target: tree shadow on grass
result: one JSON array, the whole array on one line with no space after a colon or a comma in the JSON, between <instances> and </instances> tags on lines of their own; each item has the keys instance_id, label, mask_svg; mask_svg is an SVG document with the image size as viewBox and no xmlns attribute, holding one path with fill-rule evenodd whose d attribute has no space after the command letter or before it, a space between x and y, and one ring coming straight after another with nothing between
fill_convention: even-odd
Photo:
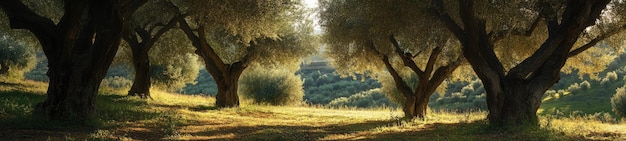
<instances>
[{"instance_id":1,"label":"tree shadow on grass","mask_svg":"<svg viewBox=\"0 0 626 141\"><path fill-rule=\"evenodd\" d=\"M120 95L98 95L96 103L96 111L92 116L88 118L86 123L76 123L73 121L63 121L49 120L34 110L36 104L42 102L46 99L46 95L38 93L26 92L14 90L8 91L0 91L0 135L3 139L12 140L58 140L79 139L77 140L87 139L89 135L99 129L113 129L122 126L127 126L126 123L131 123L143 120L150 120L159 118L163 114L156 111L143 110L148 106L147 101L135 99ZM155 132L147 130L153 134Z\"/></svg>"},{"instance_id":2,"label":"tree shadow on grass","mask_svg":"<svg viewBox=\"0 0 626 141\"><path fill-rule=\"evenodd\" d=\"M370 121L358 123L339 125L311 126L299 125L301 126L278 125L244 126L232 127L223 127L215 129L207 129L203 131L183 133L191 139L232 140L382 140L380 141L397 140L587 140L583 136L570 136L547 129L539 128L529 128L509 130L491 127L484 121L478 121L466 123L430 123L418 125L396 125L396 121L388 120L390 121Z\"/></svg>"},{"instance_id":3,"label":"tree shadow on grass","mask_svg":"<svg viewBox=\"0 0 626 141\"><path fill-rule=\"evenodd\" d=\"M190 136L192 140L194 139L224 140L297 140L301 141L312 140L318 140L330 135L345 134L351 134L363 131L368 131L383 126L393 125L396 121L388 120L386 121L368 121L359 123L335 125L317 126L296 125L292 126L288 125L272 125L250 126L222 127L215 129L208 128L202 131L183 133L182 134Z\"/></svg>"},{"instance_id":4,"label":"tree shadow on grass","mask_svg":"<svg viewBox=\"0 0 626 141\"><path fill-rule=\"evenodd\" d=\"M537 127L529 127L510 129L505 129L491 126L484 120L465 123L435 123L422 130L412 130L400 132L384 132L368 135L359 139L366 140L585 140L585 137L579 136L567 136L563 133L561 133L548 129Z\"/></svg>"}]
</instances>

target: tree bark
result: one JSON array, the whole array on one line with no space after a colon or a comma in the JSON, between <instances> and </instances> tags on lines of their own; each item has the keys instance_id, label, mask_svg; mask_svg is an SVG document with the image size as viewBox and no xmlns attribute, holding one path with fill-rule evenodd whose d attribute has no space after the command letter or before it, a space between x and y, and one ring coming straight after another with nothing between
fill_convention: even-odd
<instances>
[{"instance_id":1,"label":"tree bark","mask_svg":"<svg viewBox=\"0 0 626 141\"><path fill-rule=\"evenodd\" d=\"M238 107L240 104L238 94L238 82L239 76L233 75L229 76L225 76L218 79L214 79L219 83L217 83L218 87L218 92L216 96L216 107L221 108Z\"/></svg>"},{"instance_id":2,"label":"tree bark","mask_svg":"<svg viewBox=\"0 0 626 141\"><path fill-rule=\"evenodd\" d=\"M133 66L135 70L135 78L132 86L128 93L128 96L138 96L141 98L151 98L150 92L151 84L151 71L149 59L149 51L156 43L160 38L164 34L170 30L175 27L179 20L183 19L186 15L177 14L170 19L168 23L155 32L154 35L150 32L152 30L145 29L141 27L131 27L126 30L127 34L124 34L123 38L129 45L131 49L133 62Z\"/></svg>"},{"instance_id":3,"label":"tree bark","mask_svg":"<svg viewBox=\"0 0 626 141\"><path fill-rule=\"evenodd\" d=\"M37 104L36 111L49 119L56 120L64 120L79 123L83 123L95 110L95 99L99 86L107 71L117 51L123 26L121 7L131 8L124 11L132 12L146 1L124 1L124 5L117 0L87 1L65 1L64 14L57 26L49 19L36 14L19 0L0 0L0 6L8 16L11 28L18 29L27 29L37 37L49 61L47 74L50 79L47 94L47 98L44 102Z\"/></svg>"},{"instance_id":4,"label":"tree bark","mask_svg":"<svg viewBox=\"0 0 626 141\"><path fill-rule=\"evenodd\" d=\"M443 82L447 78L451 75L454 70L462 63L462 59L460 57L448 64L448 65L435 68L435 65L441 52L441 47L435 47L432 51L427 62L425 69L421 69L413 59L412 54L404 52L400 47L400 45L393 35L389 39L394 47L394 51L401 59L406 67L409 67L418 77L418 82L416 86L409 86L403 79L398 72L392 65L389 59L389 56L378 51L373 42L371 42L369 48L380 56L387 70L394 80L397 89L405 98L405 102L403 106L404 117L409 119L418 118L424 118L427 113L429 98ZM412 91L411 87L416 88Z\"/></svg>"},{"instance_id":5,"label":"tree bark","mask_svg":"<svg viewBox=\"0 0 626 141\"><path fill-rule=\"evenodd\" d=\"M150 74L151 74L150 62L149 61L148 50L139 48L140 49L132 49L133 66L135 70L135 76L132 87L131 88L128 93L128 96L138 96L141 98L145 98L143 99L150 97L151 78Z\"/></svg>"},{"instance_id":6,"label":"tree bark","mask_svg":"<svg viewBox=\"0 0 626 141\"><path fill-rule=\"evenodd\" d=\"M216 96L216 107L220 108L237 107L239 106L238 89L238 80L242 73L247 67L247 65L252 59L250 54L255 45L253 42L247 50L248 52L237 62L229 64L225 63L216 52L211 45L207 43L204 27L201 25L195 30L192 29L184 19L179 21L181 28L185 33L188 38L189 38L196 49L195 53L203 59L205 64L206 70L212 75L218 86L218 92ZM193 32L197 30L197 35Z\"/></svg>"},{"instance_id":7,"label":"tree bark","mask_svg":"<svg viewBox=\"0 0 626 141\"><path fill-rule=\"evenodd\" d=\"M432 93L425 93L417 94L417 93L411 96L407 97L406 98L405 96L406 100L403 106L403 111L405 115L406 118L418 118L422 119L426 116L428 107L429 99L429 97L435 92L430 92Z\"/></svg>"},{"instance_id":8,"label":"tree bark","mask_svg":"<svg viewBox=\"0 0 626 141\"><path fill-rule=\"evenodd\" d=\"M593 25L604 7L608 4L609 0L586 1L582 0L576 0L568 1L565 9L561 15L561 21L557 23L556 15L542 15L546 22L549 34L548 38L535 53L508 71L505 70L502 64L495 54L493 43L486 31L486 24L484 20L478 18L474 15L473 2L469 0L459 0L459 12L463 29L448 15L444 8L442 1L434 0L434 11L447 28L452 32L462 44L464 55L477 75L482 80L487 96L487 103L489 111L488 119L491 125L512 127L517 126L538 126L538 119L536 113L541 103L541 98L546 91L560 79L559 72L564 65L571 53L576 54L585 49L571 51L572 47L586 27Z\"/></svg>"}]
</instances>

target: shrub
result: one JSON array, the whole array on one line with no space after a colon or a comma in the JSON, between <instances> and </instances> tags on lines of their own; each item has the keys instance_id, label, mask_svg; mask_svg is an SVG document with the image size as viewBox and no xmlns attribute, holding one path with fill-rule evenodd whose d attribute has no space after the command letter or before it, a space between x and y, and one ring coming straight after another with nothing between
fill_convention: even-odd
<instances>
[{"instance_id":1,"label":"shrub","mask_svg":"<svg viewBox=\"0 0 626 141\"><path fill-rule=\"evenodd\" d=\"M152 65L151 72L152 82L155 87L161 88L166 90L175 91L179 91L188 84L193 84L199 73L200 67L197 60L198 60L197 56L187 53L179 58L171 59L166 62L157 63Z\"/></svg>"},{"instance_id":2,"label":"shrub","mask_svg":"<svg viewBox=\"0 0 626 141\"><path fill-rule=\"evenodd\" d=\"M299 104L302 100L304 95L303 82L298 75L296 75L292 72L282 69L267 69L256 67L252 67L244 73L240 81L239 93L245 98L251 99L256 104L285 105L292 105Z\"/></svg>"},{"instance_id":3,"label":"shrub","mask_svg":"<svg viewBox=\"0 0 626 141\"><path fill-rule=\"evenodd\" d=\"M618 115L622 117L626 117L626 87L621 87L617 89L615 94L611 99L612 111L616 113Z\"/></svg>"},{"instance_id":4,"label":"shrub","mask_svg":"<svg viewBox=\"0 0 626 141\"><path fill-rule=\"evenodd\" d=\"M3 33L0 33L0 76L5 77L19 79L23 79L25 73L31 70L35 67L37 59L36 58L35 52L33 48L28 46L28 43L24 43L23 41L19 41L8 36Z\"/></svg>"},{"instance_id":5,"label":"shrub","mask_svg":"<svg viewBox=\"0 0 626 141\"><path fill-rule=\"evenodd\" d=\"M591 86L590 82L589 82L586 80L580 83L580 87L584 90L587 90L591 88Z\"/></svg>"},{"instance_id":6,"label":"shrub","mask_svg":"<svg viewBox=\"0 0 626 141\"><path fill-rule=\"evenodd\" d=\"M101 81L101 87L105 88L122 89L122 88L126 89L130 89L131 86L133 82L130 80L124 77L116 76L112 76L114 77L107 77Z\"/></svg>"},{"instance_id":7,"label":"shrub","mask_svg":"<svg viewBox=\"0 0 626 141\"><path fill-rule=\"evenodd\" d=\"M573 94L578 92L581 88L581 87L578 83L574 83L568 87L566 91L570 92L570 94Z\"/></svg>"},{"instance_id":8,"label":"shrub","mask_svg":"<svg viewBox=\"0 0 626 141\"><path fill-rule=\"evenodd\" d=\"M328 106L333 107L347 107L368 108L372 108L379 107L384 105L389 106L394 106L392 102L391 102L381 93L379 88L375 88L377 89L373 89L355 94L348 97L342 97L332 100L328 105Z\"/></svg>"},{"instance_id":9,"label":"shrub","mask_svg":"<svg viewBox=\"0 0 626 141\"><path fill-rule=\"evenodd\" d=\"M605 78L609 80L610 81L614 81L618 79L618 75L617 74L615 71L610 71L612 72L608 72Z\"/></svg>"}]
</instances>

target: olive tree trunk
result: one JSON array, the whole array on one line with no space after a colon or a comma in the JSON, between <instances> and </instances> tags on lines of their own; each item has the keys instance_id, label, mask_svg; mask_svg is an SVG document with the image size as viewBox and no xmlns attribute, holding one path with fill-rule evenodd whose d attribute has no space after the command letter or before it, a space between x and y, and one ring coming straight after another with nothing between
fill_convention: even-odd
<instances>
[{"instance_id":1,"label":"olive tree trunk","mask_svg":"<svg viewBox=\"0 0 626 141\"><path fill-rule=\"evenodd\" d=\"M129 96L138 96L141 98L151 98L150 94L151 82L151 68L149 60L149 51L163 35L170 30L175 27L179 20L183 19L186 16L179 14L177 14L170 19L168 23L164 25L158 30L154 33L151 33L149 29L145 29L148 27L129 27L125 30L128 32L122 37L129 45L131 49L132 55L132 61L135 72L135 78L132 86L128 93Z\"/></svg>"},{"instance_id":2,"label":"olive tree trunk","mask_svg":"<svg viewBox=\"0 0 626 141\"><path fill-rule=\"evenodd\" d=\"M128 93L129 96L138 96L141 98L146 98L150 97L151 77L151 71L148 53L148 49L133 49L132 51L133 65L135 72L135 77L131 88Z\"/></svg>"},{"instance_id":3,"label":"olive tree trunk","mask_svg":"<svg viewBox=\"0 0 626 141\"><path fill-rule=\"evenodd\" d=\"M95 102L98 89L117 51L123 27L123 16L131 15L134 10L144 4L145 0L120 3L118 0L84 1L64 1L64 15L56 26L50 19L36 14L19 0L4 0L0 2L0 7L8 15L11 28L18 29L27 29L35 35L42 46L44 52L49 61L47 74L50 79L47 94L47 98L44 102L37 104L36 111L49 119L56 120L64 120L81 123L95 111Z\"/></svg>"},{"instance_id":4,"label":"olive tree trunk","mask_svg":"<svg viewBox=\"0 0 626 141\"><path fill-rule=\"evenodd\" d=\"M540 15L538 19L543 18L548 29L548 37L542 45L529 57L507 71L498 58L494 50L494 42L500 37L487 34L486 21L475 16L473 1L469 0L459 0L459 12L463 29L445 12L442 1L433 0L434 10L445 25L457 38L462 44L464 57L468 60L474 71L483 83L487 96L487 103L489 111L488 119L490 124L498 126L538 126L538 119L536 113L540 105L543 94L560 79L559 72L569 57L573 56L587 49L597 42L591 42L587 45L572 50L574 44L585 29L594 24L603 9L608 4L609 0L600 0L594 1L576 0L568 1L564 11L560 15L560 23L557 15ZM530 34L538 24L533 24L528 30Z\"/></svg>"},{"instance_id":5,"label":"olive tree trunk","mask_svg":"<svg viewBox=\"0 0 626 141\"><path fill-rule=\"evenodd\" d=\"M248 51L239 61L228 64L224 62L209 43L207 43L207 36L204 29L205 29L202 25L198 26L198 29L194 30L190 27L184 19L179 21L181 28L192 42L192 43L196 49L195 53L201 57L204 61L206 69L212 76L218 86L218 92L216 96L216 107L220 108L237 107L239 106L238 89L238 82L242 73L247 67L247 65L251 59L250 54L252 51L254 44L246 50ZM197 30L197 34L193 32Z\"/></svg>"}]
</instances>

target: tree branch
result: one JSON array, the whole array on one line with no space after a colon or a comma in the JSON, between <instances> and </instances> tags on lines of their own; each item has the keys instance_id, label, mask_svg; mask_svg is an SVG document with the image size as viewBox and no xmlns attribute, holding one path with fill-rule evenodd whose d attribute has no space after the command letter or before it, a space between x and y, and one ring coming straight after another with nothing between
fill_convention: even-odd
<instances>
[{"instance_id":1,"label":"tree branch","mask_svg":"<svg viewBox=\"0 0 626 141\"><path fill-rule=\"evenodd\" d=\"M205 67L209 73L213 74L211 75L221 76L222 72L218 69L216 68L221 67L211 58L210 58L208 54L204 51L202 43L201 38L194 33L194 29L192 29L184 19L180 19L182 20L179 20L180 27L187 37L192 43L192 44L196 49L195 53L199 55L204 60L206 65ZM200 32L202 31L197 31Z\"/></svg>"},{"instance_id":2,"label":"tree branch","mask_svg":"<svg viewBox=\"0 0 626 141\"><path fill-rule=\"evenodd\" d=\"M488 35L491 40L491 42L495 42L500 40L509 35L514 35L530 37L535 30L538 26L542 18L539 16L537 16L537 17L533 22L529 28L525 31L521 30L513 30L512 32L504 31L506 30L494 31L490 32Z\"/></svg>"},{"instance_id":3,"label":"tree branch","mask_svg":"<svg viewBox=\"0 0 626 141\"><path fill-rule=\"evenodd\" d=\"M466 42L466 36L463 30L451 17L445 10L443 5L444 5L442 0L433 0L431 1L433 6L431 9L431 13L432 13L440 19L444 24L456 37L461 43Z\"/></svg>"},{"instance_id":4,"label":"tree branch","mask_svg":"<svg viewBox=\"0 0 626 141\"><path fill-rule=\"evenodd\" d=\"M384 64L388 72L389 72L393 79L396 85L397 90L406 97L409 97L413 93L410 87L406 83L397 71L398 70L395 70L389 60L388 56L382 53L377 50L373 41L369 41L369 46L366 46L370 49L380 57Z\"/></svg>"},{"instance_id":5,"label":"tree branch","mask_svg":"<svg viewBox=\"0 0 626 141\"><path fill-rule=\"evenodd\" d=\"M543 64L554 55L569 53L576 40L572 40L572 38L579 38L580 33L589 26L594 24L595 18L596 20L608 2L608 0L601 1L601 0L595 1L569 1L563 15L563 19L556 29L557 31L549 37L533 55L523 61L509 71L509 75L515 75L519 78L526 79L530 78L534 73L540 69L542 65L537 64ZM561 59L567 59L566 57ZM567 55L563 57L570 56Z\"/></svg>"},{"instance_id":6,"label":"tree branch","mask_svg":"<svg viewBox=\"0 0 626 141\"><path fill-rule=\"evenodd\" d=\"M435 64L438 59L438 57L442 50L440 46L437 46L437 47L433 49L431 55L429 57L426 67L425 71L426 75L431 75Z\"/></svg>"},{"instance_id":7,"label":"tree branch","mask_svg":"<svg viewBox=\"0 0 626 141\"><path fill-rule=\"evenodd\" d=\"M43 49L47 51L52 50L51 46L48 44L52 44L53 39L49 39L58 33L57 28L53 21L47 18L41 16L37 14L30 9L19 0L0 0L0 7L5 13L8 17L10 23L10 27L14 29L24 29L28 30L36 36L42 45Z\"/></svg>"},{"instance_id":8,"label":"tree branch","mask_svg":"<svg viewBox=\"0 0 626 141\"><path fill-rule=\"evenodd\" d=\"M149 48L153 46L159 39L165 33L171 29L175 27L180 20L184 20L184 17L186 17L186 15L177 15L171 18L169 22L157 31L149 40L145 40L145 46Z\"/></svg>"},{"instance_id":9,"label":"tree branch","mask_svg":"<svg viewBox=\"0 0 626 141\"><path fill-rule=\"evenodd\" d=\"M594 46L601 41L612 36L625 30L626 30L626 25L622 25L622 26L616 29L612 30L607 33L601 35L593 39L586 44L580 47L579 47L572 51L568 54L568 57L572 57L577 55Z\"/></svg>"},{"instance_id":10,"label":"tree branch","mask_svg":"<svg viewBox=\"0 0 626 141\"><path fill-rule=\"evenodd\" d=\"M435 71L432 77L430 78L429 83L430 84L434 86L439 86L444 80L450 76L452 72L458 68L461 64L463 62L462 57L457 57L457 59L449 64L445 66L440 67L436 70Z\"/></svg>"},{"instance_id":11,"label":"tree branch","mask_svg":"<svg viewBox=\"0 0 626 141\"><path fill-rule=\"evenodd\" d=\"M426 75L424 71L418 67L412 58L413 58L411 54L403 52L399 44L393 35L392 34L389 38L389 39L392 43L395 49L394 50L402 60L405 66L409 67L412 70L419 76L422 77L420 76Z\"/></svg>"}]
</instances>

